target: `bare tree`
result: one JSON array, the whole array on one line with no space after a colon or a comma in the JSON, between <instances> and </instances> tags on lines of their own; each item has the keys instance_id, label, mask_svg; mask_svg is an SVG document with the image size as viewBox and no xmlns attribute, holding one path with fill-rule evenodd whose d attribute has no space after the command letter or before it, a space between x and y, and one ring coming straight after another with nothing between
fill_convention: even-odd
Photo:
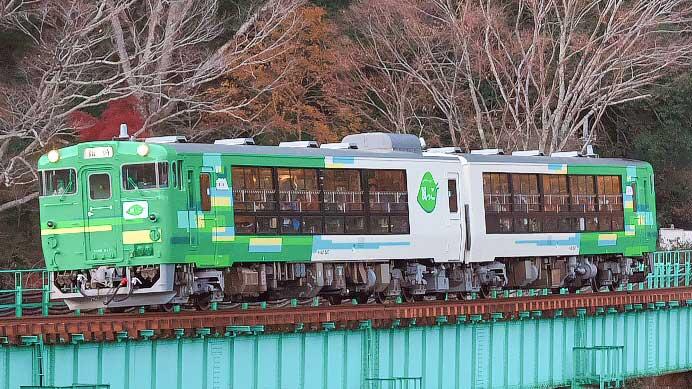
<instances>
[{"instance_id":1,"label":"bare tree","mask_svg":"<svg viewBox=\"0 0 692 389\"><path fill-rule=\"evenodd\" d=\"M646 89L673 68L689 64L692 42L686 35L689 30L692 13L692 3L688 0L640 0L634 1L612 0L521 0L512 3L517 9L496 8L495 2L485 1L483 7L485 29L481 44L476 48L486 56L492 75L490 80L502 103L501 111L493 113L485 112L485 117L500 123L506 136L496 141L518 148L536 147L545 152L559 151L571 143L585 124L591 126L597 125L608 107L647 97ZM588 143L591 139L584 139L582 144ZM593 136L593 131L587 134L587 138Z\"/></svg>"},{"instance_id":2,"label":"bare tree","mask_svg":"<svg viewBox=\"0 0 692 389\"><path fill-rule=\"evenodd\" d=\"M21 79L0 84L0 183L6 190L0 212L36 198L35 185L37 180L36 161L39 155L49 147L65 145L76 130L68 119L72 113L129 96L138 97L145 120L144 130L154 130L164 125L181 125L178 120L190 129L203 112L236 112L249 101L239 101L232 106L218 104L203 93L206 87L228 72L243 66L270 60L292 36L293 30L284 26L294 24L295 10L303 0L270 0L259 2L253 8L238 10L235 32L223 29L230 23L219 15L217 0L143 1L129 0L85 1L26 1L12 0L1 3L0 29L12 29L24 33L36 43L21 63ZM274 33L280 24L284 27L278 38Z\"/></svg>"}]
</instances>

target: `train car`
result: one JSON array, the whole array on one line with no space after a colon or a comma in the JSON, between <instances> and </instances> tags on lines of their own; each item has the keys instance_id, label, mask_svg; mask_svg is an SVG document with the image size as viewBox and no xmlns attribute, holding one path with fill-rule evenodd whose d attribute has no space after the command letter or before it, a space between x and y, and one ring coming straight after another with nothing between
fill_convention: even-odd
<instances>
[{"instance_id":1,"label":"train car","mask_svg":"<svg viewBox=\"0 0 692 389\"><path fill-rule=\"evenodd\" d=\"M504 288L543 287L617 286L642 273L645 255L656 248L655 208L651 166L642 162L610 159L531 157L462 154L443 150L422 151L416 136L392 134L360 134L347 137L339 144L321 148L310 142L289 143L278 146L257 146L234 140L221 140L212 145L177 142L176 138L90 142L51 151L39 159L41 228L44 257L51 276L52 298L64 300L71 309L116 308L157 305L169 310L172 304L193 304L203 310L213 301L246 301L323 296L335 305L350 297L364 302L373 295L378 301L400 295L410 301L428 295L483 293Z\"/></svg>"}]
</instances>

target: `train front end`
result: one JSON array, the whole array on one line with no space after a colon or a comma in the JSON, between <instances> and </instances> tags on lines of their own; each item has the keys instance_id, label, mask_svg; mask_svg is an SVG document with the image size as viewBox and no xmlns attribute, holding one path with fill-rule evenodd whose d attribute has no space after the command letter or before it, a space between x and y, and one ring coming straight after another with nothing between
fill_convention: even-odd
<instances>
[{"instance_id":1,"label":"train front end","mask_svg":"<svg viewBox=\"0 0 692 389\"><path fill-rule=\"evenodd\" d=\"M171 179L169 151L162 145L125 141L106 141L85 143L51 151L39 159L40 195L39 199L42 246L47 269L51 272L51 298L65 301L70 309L90 309L165 303L174 296L173 285L174 272L173 265L161 265L162 258L168 258L167 247L164 243L165 230L172 217L167 214Z\"/></svg>"}]
</instances>

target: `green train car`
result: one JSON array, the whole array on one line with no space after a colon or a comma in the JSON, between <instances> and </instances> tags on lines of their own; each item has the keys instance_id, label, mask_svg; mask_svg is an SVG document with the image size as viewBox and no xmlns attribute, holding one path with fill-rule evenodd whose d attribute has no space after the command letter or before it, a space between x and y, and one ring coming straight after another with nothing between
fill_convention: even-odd
<instances>
[{"instance_id":1,"label":"green train car","mask_svg":"<svg viewBox=\"0 0 692 389\"><path fill-rule=\"evenodd\" d=\"M222 140L212 144L190 144L167 138L89 142L51 151L39 159L41 230L44 257L51 276L52 298L64 300L71 309L188 304L204 309L213 301L244 301L323 296L336 305L345 297L365 301L373 295L378 301L401 295L409 301L427 295L485 293L493 289L531 287L613 287L641 276L646 254L655 250L657 233L653 173L648 163L620 159L463 154L451 149L422 150L416 136L377 133L347 136L342 143L318 147L310 142L289 143L278 146L256 146L244 140Z\"/></svg>"}]
</instances>

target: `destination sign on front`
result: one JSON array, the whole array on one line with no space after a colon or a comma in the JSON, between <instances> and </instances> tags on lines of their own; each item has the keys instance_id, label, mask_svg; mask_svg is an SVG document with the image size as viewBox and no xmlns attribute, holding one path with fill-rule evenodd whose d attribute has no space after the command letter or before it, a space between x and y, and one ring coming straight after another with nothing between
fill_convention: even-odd
<instances>
[{"instance_id":1,"label":"destination sign on front","mask_svg":"<svg viewBox=\"0 0 692 389\"><path fill-rule=\"evenodd\" d=\"M83 159L90 159L109 158L113 157L113 148L108 146L106 147L92 147L84 149Z\"/></svg>"}]
</instances>

